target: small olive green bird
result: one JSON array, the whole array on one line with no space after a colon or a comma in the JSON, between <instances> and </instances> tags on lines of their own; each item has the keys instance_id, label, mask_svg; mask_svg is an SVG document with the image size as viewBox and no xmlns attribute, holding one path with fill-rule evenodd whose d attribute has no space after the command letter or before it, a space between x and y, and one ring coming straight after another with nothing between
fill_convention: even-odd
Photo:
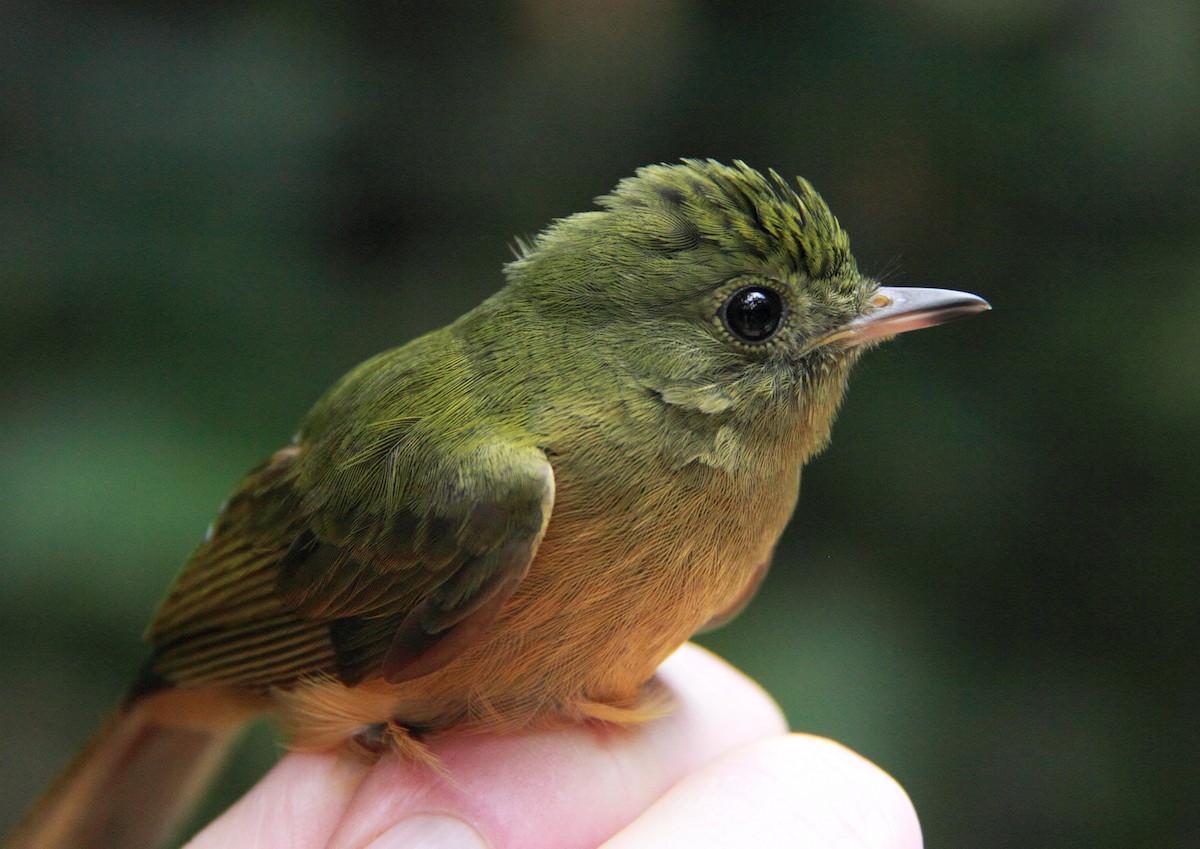
<instances>
[{"instance_id":1,"label":"small olive green bird","mask_svg":"<svg viewBox=\"0 0 1200 849\"><path fill-rule=\"evenodd\" d=\"M728 620L744 606L760 582L797 499L801 466L825 445L851 367L865 348L887 337L989 308L977 296L946 290L882 287L858 271L843 230L810 184L711 160L645 167L598 200L599 209L558 220L520 250L501 291L449 326L367 361L339 381L307 416L293 441L250 472L221 511L148 627L152 654L122 705L5 843L9 849L137 849L159 845L186 812L241 723L268 711L303 749L345 746L427 760L425 735L539 728L590 719L629 724L659 715L664 707L651 682L656 667L692 634Z\"/></svg>"}]
</instances>

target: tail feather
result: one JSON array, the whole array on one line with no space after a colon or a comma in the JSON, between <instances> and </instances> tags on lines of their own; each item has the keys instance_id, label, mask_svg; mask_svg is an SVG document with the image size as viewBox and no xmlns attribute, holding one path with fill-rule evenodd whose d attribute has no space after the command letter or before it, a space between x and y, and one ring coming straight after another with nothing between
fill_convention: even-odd
<instances>
[{"instance_id":1,"label":"tail feather","mask_svg":"<svg viewBox=\"0 0 1200 849\"><path fill-rule=\"evenodd\" d=\"M210 728L166 723L156 717L144 700L120 708L103 725L3 843L3 849L156 849L171 837L221 763L238 730L236 724Z\"/></svg>"}]
</instances>

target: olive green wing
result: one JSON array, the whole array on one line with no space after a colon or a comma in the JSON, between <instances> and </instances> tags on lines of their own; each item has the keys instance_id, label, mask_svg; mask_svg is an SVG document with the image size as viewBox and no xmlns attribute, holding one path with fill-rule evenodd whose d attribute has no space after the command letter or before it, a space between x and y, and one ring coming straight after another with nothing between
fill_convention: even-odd
<instances>
[{"instance_id":1,"label":"olive green wing","mask_svg":"<svg viewBox=\"0 0 1200 849\"><path fill-rule=\"evenodd\" d=\"M156 650L150 669L157 678L182 687L219 684L253 688L286 685L305 675L330 674L349 684L378 675L394 682L426 675L453 659L486 629L527 572L549 520L554 494L554 471L537 447L478 437L450 452L390 450L362 468L306 464L311 446L299 445L282 451L250 475L219 516L210 536L191 559L147 632ZM313 476L311 468L335 468L335 472Z\"/></svg>"},{"instance_id":2,"label":"olive green wing","mask_svg":"<svg viewBox=\"0 0 1200 849\"><path fill-rule=\"evenodd\" d=\"M336 656L327 623L300 618L281 601L277 589L280 560L304 527L295 511L294 468L301 447L290 445L250 472L219 511L207 533L164 599L144 634L154 651L135 690L170 685L189 687L224 685L259 689L290 682L302 674L336 673Z\"/></svg>"},{"instance_id":3,"label":"olive green wing","mask_svg":"<svg viewBox=\"0 0 1200 849\"><path fill-rule=\"evenodd\" d=\"M477 438L453 451L451 463L427 447L420 462L395 454L408 473L402 483L392 483L383 508L370 518L345 514L337 518L336 497L313 497L322 519L296 539L282 561L278 589L286 604L300 616L329 621L344 680L355 681L375 672L393 683L417 677L438 669L468 646L490 623L524 577L549 522L554 496L554 474L542 450L509 442ZM363 503L380 504L380 498L361 493L362 478L355 478ZM351 487L325 482L337 494Z\"/></svg>"}]
</instances>

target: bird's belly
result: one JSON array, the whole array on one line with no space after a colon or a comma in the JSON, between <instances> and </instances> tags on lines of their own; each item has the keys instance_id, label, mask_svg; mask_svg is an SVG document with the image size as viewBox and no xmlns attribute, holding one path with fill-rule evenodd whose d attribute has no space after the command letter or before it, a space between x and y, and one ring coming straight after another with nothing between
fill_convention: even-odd
<instances>
[{"instance_id":1,"label":"bird's belly","mask_svg":"<svg viewBox=\"0 0 1200 849\"><path fill-rule=\"evenodd\" d=\"M758 581L795 502L794 484L790 493L750 506L726 502L750 497L735 490L714 498L710 490L702 501L676 489L666 498L626 511L608 511L604 520L588 509L571 510L572 501L559 499L551 525L525 580L483 639L440 671L395 686L376 679L350 689L330 681L303 686L290 693L292 726L302 743L319 745L354 735L362 726L391 720L416 729L509 730L549 726L592 717L633 723L661 713L661 698L644 686L664 659L695 632L745 597Z\"/></svg>"}]
</instances>

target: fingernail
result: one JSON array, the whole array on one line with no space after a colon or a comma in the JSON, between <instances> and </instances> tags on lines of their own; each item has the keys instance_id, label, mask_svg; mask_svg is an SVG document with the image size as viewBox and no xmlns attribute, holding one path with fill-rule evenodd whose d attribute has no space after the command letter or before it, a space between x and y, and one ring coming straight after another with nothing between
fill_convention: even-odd
<instances>
[{"instance_id":1,"label":"fingernail","mask_svg":"<svg viewBox=\"0 0 1200 849\"><path fill-rule=\"evenodd\" d=\"M365 849L488 849L488 844L478 832L464 821L448 815L424 814L409 818L397 824L372 841Z\"/></svg>"}]
</instances>

